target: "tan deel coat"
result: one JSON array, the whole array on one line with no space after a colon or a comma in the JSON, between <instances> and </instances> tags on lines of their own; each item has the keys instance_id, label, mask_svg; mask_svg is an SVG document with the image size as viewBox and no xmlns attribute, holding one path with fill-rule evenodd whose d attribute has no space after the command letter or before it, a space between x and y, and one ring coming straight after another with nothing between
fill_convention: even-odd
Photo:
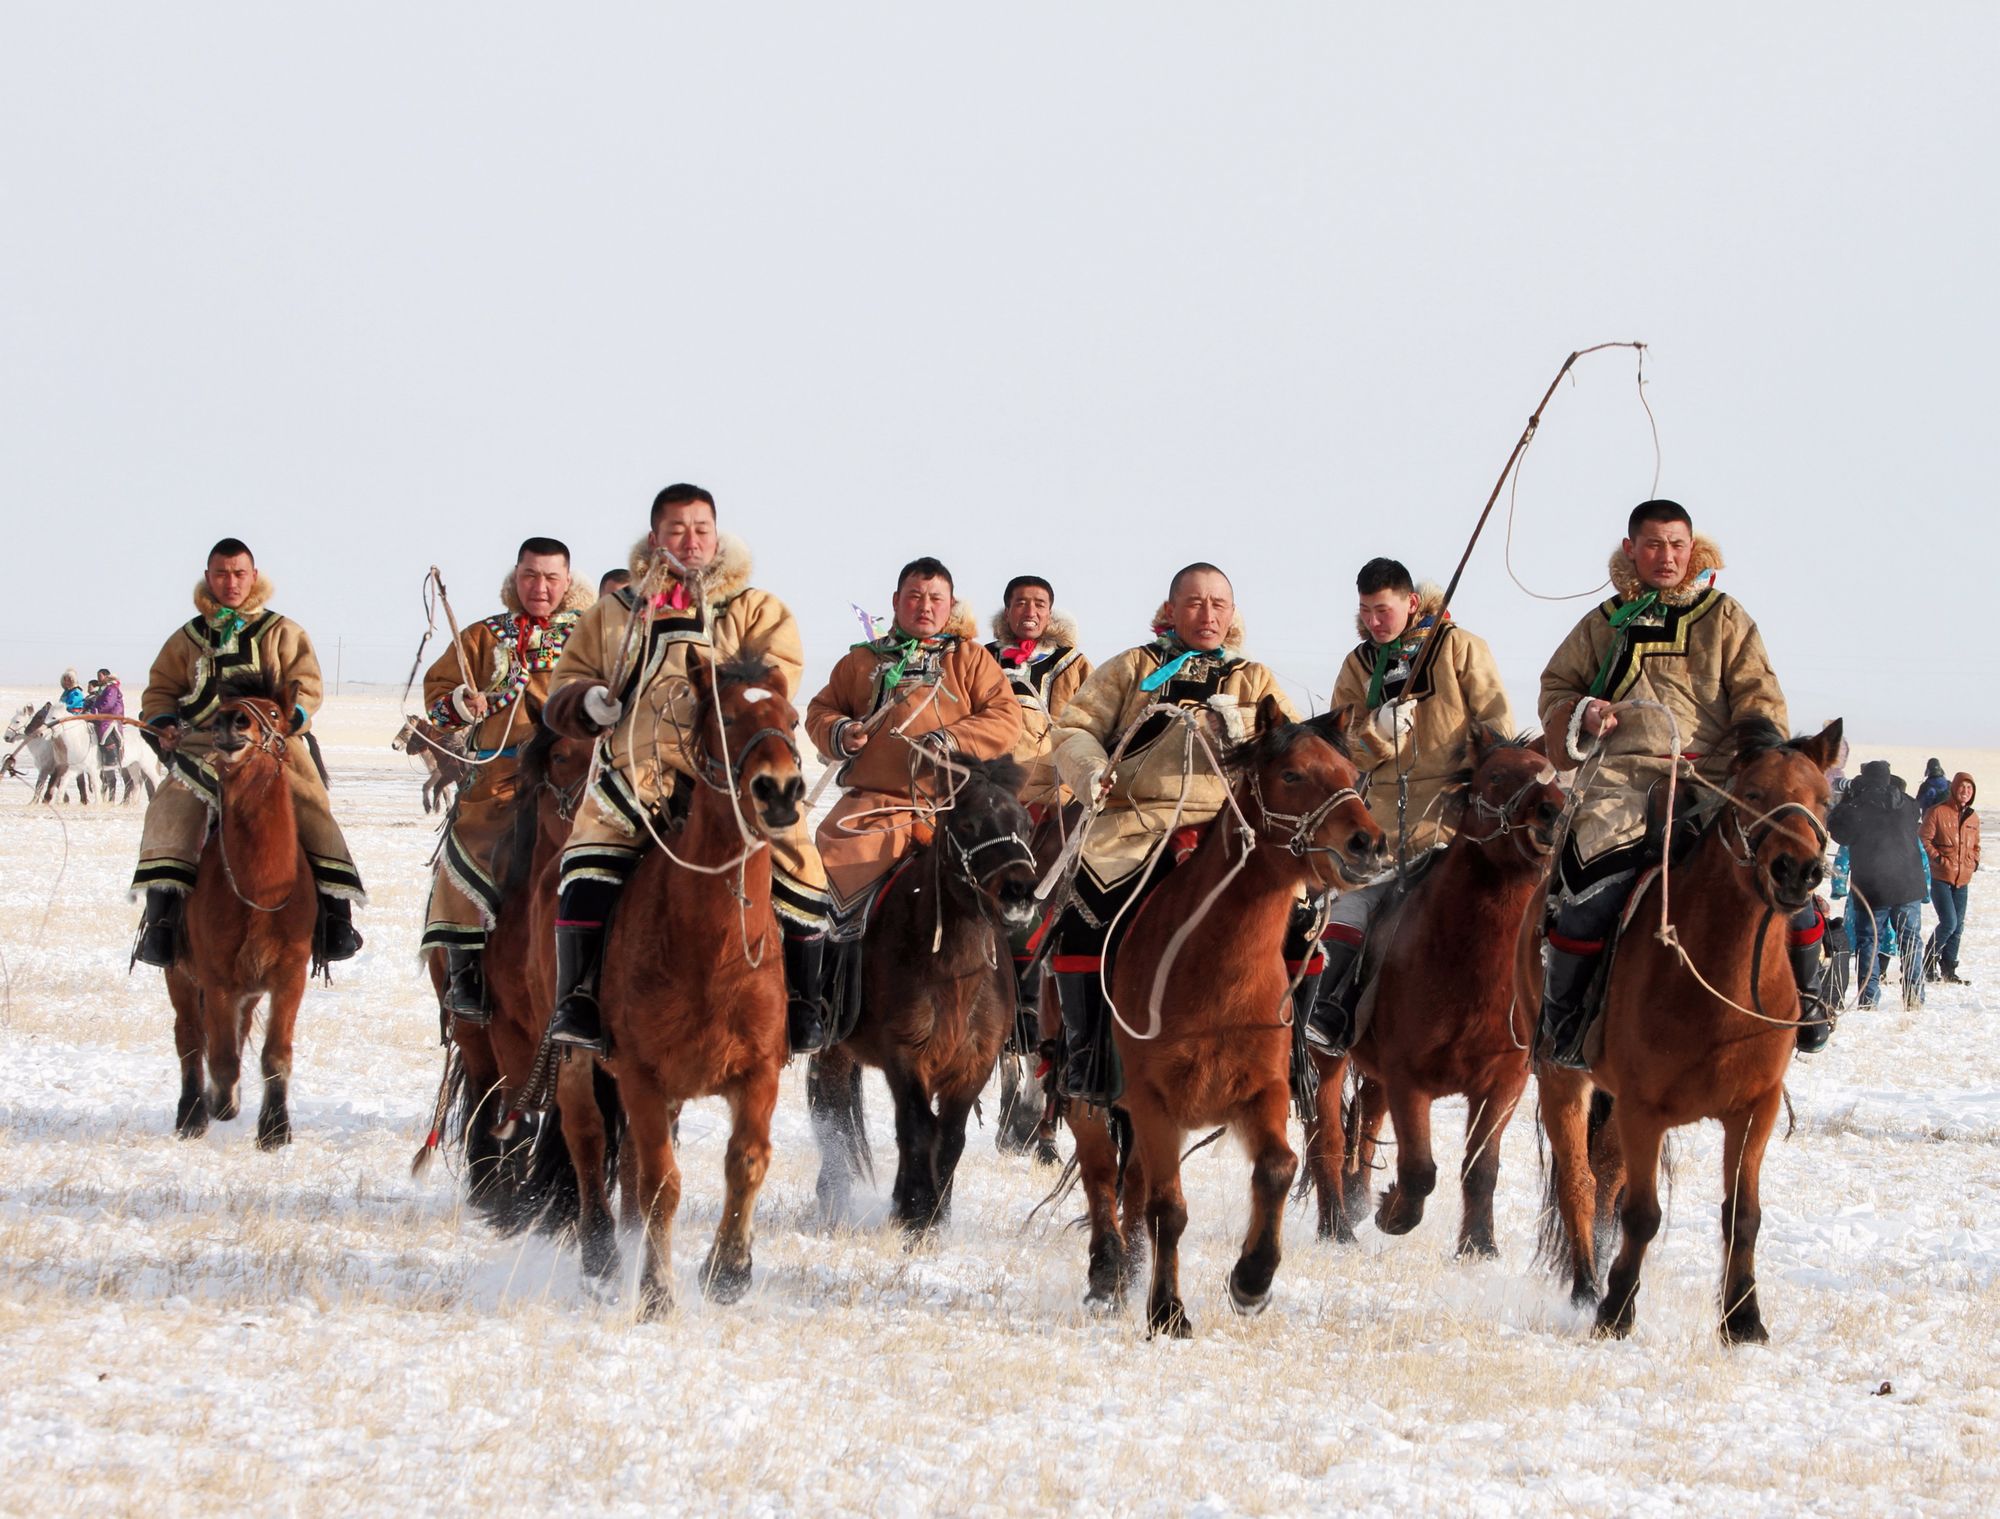
<instances>
[{"instance_id":1,"label":"tan deel coat","mask_svg":"<svg viewBox=\"0 0 2000 1519\"><path fill-rule=\"evenodd\" d=\"M448 731L469 730L466 743L475 751L522 745L532 739L560 654L584 613L597 600L594 590L574 580L545 627L531 630L525 658L519 646L522 611L511 571L502 583L501 598L505 610L461 629L464 653L477 691L487 696L490 711L486 718L470 723L452 697L462 682L458 653L449 646L424 674L423 693L429 720Z\"/></svg>"},{"instance_id":2,"label":"tan deel coat","mask_svg":"<svg viewBox=\"0 0 2000 1519\"><path fill-rule=\"evenodd\" d=\"M214 620L222 609L199 580L192 596L199 615L175 630L155 656L138 714L147 723L172 714L188 724L202 723L214 714L221 682L233 676L269 672L281 687L298 681L297 704L308 723L323 699L323 676L310 640L301 626L267 609L273 585L260 571L249 596L236 610L241 624L219 629Z\"/></svg>"},{"instance_id":3,"label":"tan deel coat","mask_svg":"<svg viewBox=\"0 0 2000 1519\"><path fill-rule=\"evenodd\" d=\"M1600 696L1615 703L1650 702L1667 710L1621 709L1618 725L1602 742L1603 761L1573 822L1571 839L1583 865L1644 837L1649 790L1666 778L1676 740L1705 780L1725 785L1731 764L1725 741L1735 722L1762 717L1787 731L1786 703L1755 623L1739 603L1701 578L1724 567L1720 550L1711 539L1697 534L1684 580L1622 633L1611 628L1610 615L1645 591L1622 547L1611 555L1610 572L1616 594L1586 615L1560 646L1543 673L1538 706L1550 757L1561 768L1572 768L1600 748L1600 741L1581 734L1572 719L1614 649L1618 651Z\"/></svg>"},{"instance_id":4,"label":"tan deel coat","mask_svg":"<svg viewBox=\"0 0 2000 1519\"><path fill-rule=\"evenodd\" d=\"M1198 744L1189 763L1185 726L1158 714L1136 733L1119 765L1103 812L1092 824L1082 864L1105 886L1115 885L1137 870L1178 811L1183 825L1211 820L1223 807L1230 787ZM1140 684L1174 655L1158 640L1125 651L1095 669L1063 712L1055 738L1055 766L1062 780L1079 798L1088 798L1092 778L1127 731L1148 707L1166 700L1171 687L1147 693ZM1259 663L1236 657L1221 670L1209 701L1192 703L1217 753L1253 732L1258 706L1265 696L1273 697L1288 718L1299 717L1271 670ZM1224 649L1240 649L1243 633L1240 622L1230 628ZM1163 607L1155 625L1166 620Z\"/></svg>"},{"instance_id":5,"label":"tan deel coat","mask_svg":"<svg viewBox=\"0 0 2000 1519\"><path fill-rule=\"evenodd\" d=\"M1093 666L1078 646L1078 632L1072 619L1057 611L1038 641L1036 658L1025 666L1001 667L1022 709L1023 727L1013 753L1027 775L1021 796L1025 803L1058 806L1066 797L1053 763L1054 736L1062 713L1092 672ZM990 622L995 640L986 647L998 657L998 649L1018 644L1008 628L1004 608Z\"/></svg>"},{"instance_id":6,"label":"tan deel coat","mask_svg":"<svg viewBox=\"0 0 2000 1519\"><path fill-rule=\"evenodd\" d=\"M1508 738L1515 732L1511 711L1492 653L1484 640L1447 619L1441 631L1407 632L1399 652L1414 662L1429 637L1443 640L1417 691L1404 693L1415 705L1413 723L1396 752L1388 753L1369 771L1368 809L1394 850L1398 842L1398 777L1406 777L1403 817L1407 857L1415 858L1450 839L1456 820L1443 815L1447 779L1464 766L1464 745L1475 721L1486 723ZM1366 707L1378 647L1356 618L1363 642L1342 661L1332 695L1332 705ZM1437 616L1443 605L1442 589L1428 583L1419 586L1420 601L1412 626Z\"/></svg>"}]
</instances>

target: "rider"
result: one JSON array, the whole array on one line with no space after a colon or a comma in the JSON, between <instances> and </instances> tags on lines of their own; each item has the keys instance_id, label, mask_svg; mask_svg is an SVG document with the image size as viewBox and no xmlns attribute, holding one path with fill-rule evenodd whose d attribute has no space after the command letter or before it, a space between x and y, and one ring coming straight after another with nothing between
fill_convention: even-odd
<instances>
[{"instance_id":1,"label":"rider","mask_svg":"<svg viewBox=\"0 0 2000 1519\"><path fill-rule=\"evenodd\" d=\"M439 998L444 1012L475 1024L489 1022L481 957L501 904L501 887L494 875L495 854L508 833L517 792L518 754L535 735L553 670L582 614L597 598L587 587L572 580L569 550L553 537L530 537L520 545L515 565L501 585L502 611L464 628L459 649L447 649L424 675L427 720L447 733L464 733L472 774L456 795L434 876L419 952L441 952L446 979Z\"/></svg>"},{"instance_id":2,"label":"rider","mask_svg":"<svg viewBox=\"0 0 2000 1519\"><path fill-rule=\"evenodd\" d=\"M1712 584L1724 561L1715 542L1694 532L1688 511L1671 500L1648 500L1629 513L1627 536L1609 563L1614 595L1584 616L1542 673L1539 708L1550 757L1563 770L1600 756L1568 831L1552 887L1556 918L1548 934L1540 1038L1550 1060L1569 1069L1588 1069L1582 1047L1590 1019L1589 992L1601 956L1641 868L1655 857L1648 847L1650 801L1678 751L1711 786L1726 786L1732 765L1726 738L1734 724L1759 717L1786 729L1786 704L1756 625L1740 604ZM1791 918L1791 957L1803 1004L1796 1042L1803 1052L1825 1047L1832 1013L1822 951L1823 919L1811 902ZM1613 708L1627 702L1657 703L1672 713L1672 723L1651 707Z\"/></svg>"},{"instance_id":3,"label":"rider","mask_svg":"<svg viewBox=\"0 0 2000 1519\"><path fill-rule=\"evenodd\" d=\"M1477 723L1510 738L1514 728L1504 687L1487 643L1452 620L1437 585L1415 583L1403 563L1381 556L1365 563L1357 575L1359 644L1343 661L1331 696L1334 706L1366 706L1385 755L1367 774L1369 811L1397 850L1399 868L1449 843L1457 820L1446 816L1444 797L1452 776L1463 763L1465 743ZM1330 1056L1344 1053L1354 1038L1354 1016L1362 986L1357 967L1368 924L1397 883L1394 876L1361 889L1340 891L1333 901L1322 940L1325 964L1313 990L1303 1029L1306 1040ZM1438 644L1414 687L1412 671L1428 642ZM1301 982L1300 1001L1308 1002L1306 983Z\"/></svg>"},{"instance_id":4,"label":"rider","mask_svg":"<svg viewBox=\"0 0 2000 1519\"><path fill-rule=\"evenodd\" d=\"M806 729L818 753L840 768L835 779L844 792L818 828L817 841L829 883L837 939L859 939L875 886L912 847L913 804L949 791L951 761L995 759L1013 752L1022 730L1021 710L998 663L978 641L970 610L957 600L951 571L928 555L906 563L897 578L890 633L850 647L807 708Z\"/></svg>"},{"instance_id":5,"label":"rider","mask_svg":"<svg viewBox=\"0 0 2000 1519\"><path fill-rule=\"evenodd\" d=\"M124 704L122 687L117 677L107 668L100 668L85 706L87 713L113 719L124 716ZM99 750L100 767L107 775L123 765L123 724L114 720L93 722Z\"/></svg>"},{"instance_id":6,"label":"rider","mask_svg":"<svg viewBox=\"0 0 2000 1519\"><path fill-rule=\"evenodd\" d=\"M657 836L666 830L701 774L688 663L696 657L722 663L753 658L777 667L789 694L796 694L804 670L801 643L794 615L778 597L751 585L752 557L741 539L718 533L714 497L700 486L682 483L661 490L652 505L649 531L631 553L632 582L584 611L551 677L544 725L573 738L610 736L597 777L578 813L561 859L556 928L558 999L548 1036L558 1044L603 1052L606 1048L596 996L606 926L631 873ZM825 929L825 879L801 819L794 828L771 839L774 906L780 927L793 1048L817 1044L818 987Z\"/></svg>"},{"instance_id":7,"label":"rider","mask_svg":"<svg viewBox=\"0 0 2000 1519\"><path fill-rule=\"evenodd\" d=\"M89 695L79 682L78 672L72 667L64 671L60 678L60 701L66 712L73 715L84 712Z\"/></svg>"},{"instance_id":8,"label":"rider","mask_svg":"<svg viewBox=\"0 0 2000 1519\"><path fill-rule=\"evenodd\" d=\"M1066 1050L1060 1089L1087 1104L1108 1105L1119 1096L1123 1085L1110 1035L1110 1006L1101 982L1111 924L1136 894L1169 826L1206 823L1225 806L1230 782L1215 769L1204 746L1191 744L1178 720L1166 713L1143 714L1156 704L1180 709L1196 720L1217 750L1251 735L1261 699L1270 695L1290 720L1297 716L1272 671L1240 654L1243 637L1228 577L1215 565L1199 561L1177 572L1153 621L1154 638L1100 665L1065 709L1055 739L1055 764L1062 780L1078 798L1094 799L1108 776L1111 788L1086 838L1069 905L1055 928L1058 951L1050 960L1059 989ZM1115 773L1110 754L1132 729Z\"/></svg>"},{"instance_id":9,"label":"rider","mask_svg":"<svg viewBox=\"0 0 2000 1519\"><path fill-rule=\"evenodd\" d=\"M172 964L184 896L195 884L197 864L220 795L208 758L213 744L204 726L220 705L222 683L240 675L269 676L279 688L297 682L296 708L289 716L289 733L303 734L322 700L322 674L308 635L295 622L267 609L273 587L242 540L226 537L214 545L193 597L199 614L171 634L152 665L139 712L169 774L148 805L132 887L147 894L135 959L161 968ZM365 900L362 882L330 806L327 791L307 744L286 744L286 764L298 830L319 898L318 957L325 964L350 958L363 946L350 918L353 904Z\"/></svg>"}]
</instances>

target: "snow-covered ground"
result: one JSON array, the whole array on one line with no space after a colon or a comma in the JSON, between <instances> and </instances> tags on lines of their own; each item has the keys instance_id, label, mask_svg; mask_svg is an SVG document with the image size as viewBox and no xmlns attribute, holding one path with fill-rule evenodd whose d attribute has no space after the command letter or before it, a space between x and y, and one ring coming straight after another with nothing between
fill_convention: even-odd
<instances>
[{"instance_id":1,"label":"snow-covered ground","mask_svg":"<svg viewBox=\"0 0 2000 1519\"><path fill-rule=\"evenodd\" d=\"M1760 1268L1771 1346L1727 1351L1716 1342L1718 1131L1684 1131L1668 1222L1651 1256L1634 1337L1602 1344L1530 1257L1538 1194L1533 1123L1517 1120L1504 1145L1497 1264L1454 1261L1455 1196L1446 1188L1414 1236L1321 1246L1294 1209L1272 1309L1248 1322L1228 1312L1223 1285L1248 1208L1242 1155L1220 1144L1189 1160L1184 1278L1196 1339L1148 1344L1133 1313L1102 1320L1082 1312L1083 1241L1063 1217L1027 1219L1052 1177L973 1136L950 1229L914 1253L879 1218L830 1232L814 1221L812 1147L797 1070L787 1074L770 1180L759 1207L756 1286L736 1307L707 1305L692 1276L717 1217L725 1115L700 1104L684 1120L679 1312L654 1325L580 1296L573 1254L543 1241L503 1241L459 1208L451 1175L408 1176L438 1075L435 1005L413 959L432 837L409 762L386 751L392 705L348 698L323 721L339 804L372 892L365 953L308 996L299 1024L292 1148L259 1154L246 1118L176 1142L170 1016L157 973L126 973L139 810L30 809L18 782L0 792L0 1053L0 1510L23 1513L400 1512L1180 1513L1986 1513L2000 1482L2000 900L1979 880L1963 959L1974 986L1933 989L1927 1010L1851 1015L1828 1052L1792 1069L1799 1128L1767 1160ZM877 1155L890 1151L886 1093L870 1085ZM1446 1175L1462 1104L1439 1120Z\"/></svg>"}]
</instances>

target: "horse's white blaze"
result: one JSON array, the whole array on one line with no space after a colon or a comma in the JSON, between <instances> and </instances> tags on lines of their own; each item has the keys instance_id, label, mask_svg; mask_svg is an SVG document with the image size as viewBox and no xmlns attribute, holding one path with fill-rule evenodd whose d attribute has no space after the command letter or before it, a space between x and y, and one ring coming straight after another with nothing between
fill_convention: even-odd
<instances>
[{"instance_id":1,"label":"horse's white blaze","mask_svg":"<svg viewBox=\"0 0 2000 1519\"><path fill-rule=\"evenodd\" d=\"M743 693L745 700L752 702L762 702L772 699L774 693L764 687L747 687Z\"/></svg>"}]
</instances>

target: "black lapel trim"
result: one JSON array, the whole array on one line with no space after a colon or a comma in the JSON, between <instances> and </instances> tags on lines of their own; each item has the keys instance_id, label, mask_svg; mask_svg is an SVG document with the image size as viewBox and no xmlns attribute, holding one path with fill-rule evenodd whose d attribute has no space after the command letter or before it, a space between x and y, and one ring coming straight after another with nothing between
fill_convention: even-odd
<instances>
[{"instance_id":1,"label":"black lapel trim","mask_svg":"<svg viewBox=\"0 0 2000 1519\"><path fill-rule=\"evenodd\" d=\"M1622 641L1604 695L1611 700L1621 700L1637 683L1644 660L1663 657L1686 657L1692 628L1719 605L1725 593L1713 587L1690 604L1662 607L1658 624L1647 618L1634 622L1614 635ZM1606 601L1599 610L1608 618L1620 603L1618 597Z\"/></svg>"}]
</instances>

